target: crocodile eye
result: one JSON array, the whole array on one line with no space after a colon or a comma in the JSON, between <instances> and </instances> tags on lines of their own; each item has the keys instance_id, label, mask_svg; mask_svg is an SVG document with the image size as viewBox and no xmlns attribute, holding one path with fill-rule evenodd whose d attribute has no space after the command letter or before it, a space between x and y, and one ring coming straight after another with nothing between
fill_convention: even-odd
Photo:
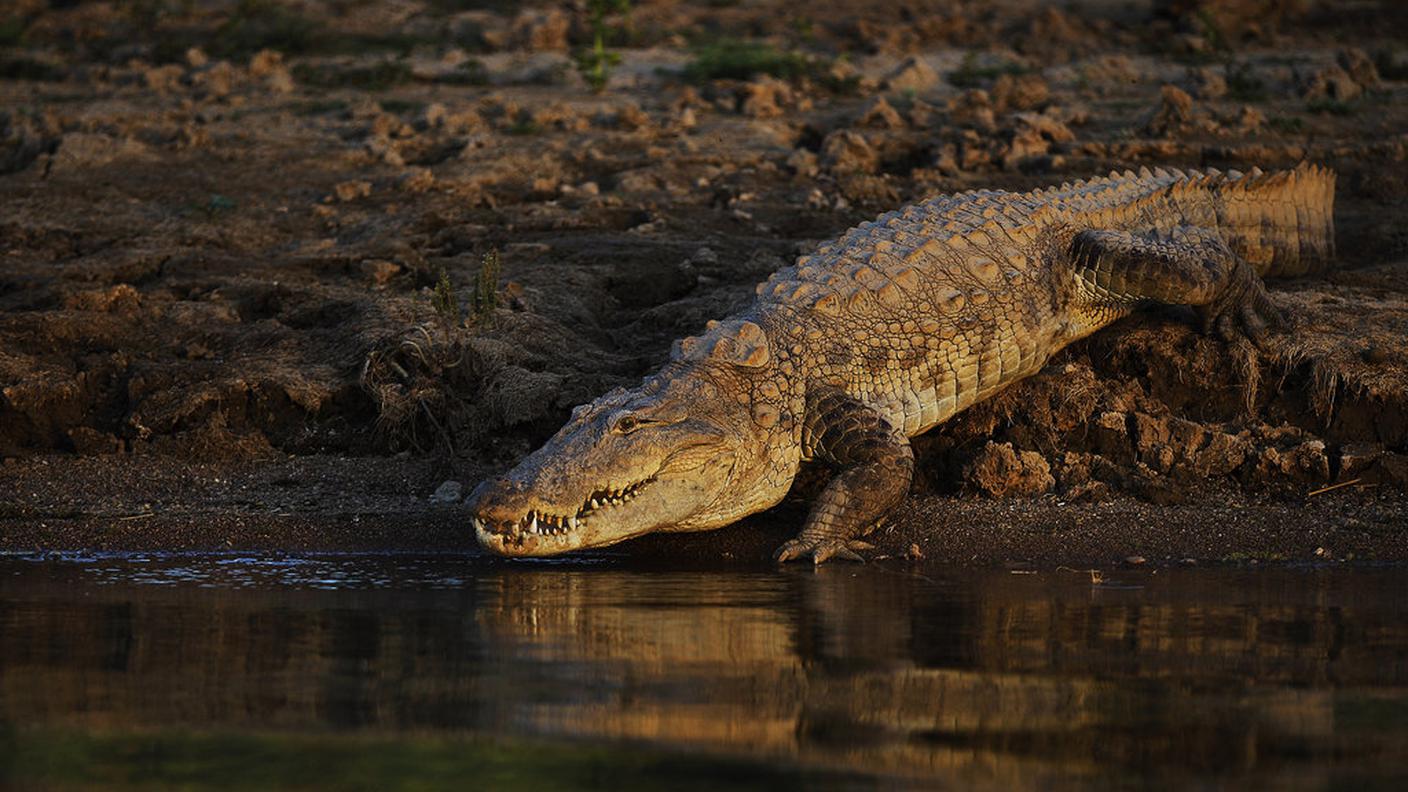
<instances>
[{"instance_id":1,"label":"crocodile eye","mask_svg":"<svg viewBox=\"0 0 1408 792\"><path fill-rule=\"evenodd\" d=\"M640 425L640 421L633 415L628 414L619 417L613 427L613 431L622 434L628 433L636 429Z\"/></svg>"}]
</instances>

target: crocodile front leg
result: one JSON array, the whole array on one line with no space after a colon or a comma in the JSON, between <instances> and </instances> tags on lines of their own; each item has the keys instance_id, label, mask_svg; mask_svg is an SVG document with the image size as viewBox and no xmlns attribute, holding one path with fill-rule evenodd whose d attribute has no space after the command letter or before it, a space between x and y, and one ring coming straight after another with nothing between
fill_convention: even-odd
<instances>
[{"instance_id":1,"label":"crocodile front leg","mask_svg":"<svg viewBox=\"0 0 1408 792\"><path fill-rule=\"evenodd\" d=\"M855 550L869 547L858 539L875 528L878 522L906 495L913 475L913 454L907 438L877 410L839 391L831 390L809 400L803 434L804 456L819 459L838 469L814 505L800 534L778 549L776 559L783 562L810 556L816 565L834 557L861 560Z\"/></svg>"}]
</instances>

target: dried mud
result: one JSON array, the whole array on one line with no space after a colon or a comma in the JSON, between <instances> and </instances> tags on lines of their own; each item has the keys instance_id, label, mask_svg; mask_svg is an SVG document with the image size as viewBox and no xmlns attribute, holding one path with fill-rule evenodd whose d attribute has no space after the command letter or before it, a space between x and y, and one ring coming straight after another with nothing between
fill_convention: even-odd
<instances>
[{"instance_id":1,"label":"dried mud","mask_svg":"<svg viewBox=\"0 0 1408 792\"><path fill-rule=\"evenodd\" d=\"M1060 354L1039 374L916 441L919 471L910 503L878 534L879 554L977 561L1203 557L1408 558L1401 536L1408 480L1408 17L1398 4L1069 3L810 4L805 16L786 4L645 4L618 25L621 61L598 96L575 73L569 53L591 39L586 15L572 10L444 3L22 4L0 23L0 544L6 547L469 547L460 506L431 499L444 480L466 483L511 464L554 431L573 405L637 379L666 357L670 341L750 302L754 284L795 256L877 213L933 194L986 186L1017 190L1139 166L1273 168L1310 160L1338 170L1338 258L1327 271L1273 285L1273 297L1296 324L1256 360L1198 331L1190 311L1159 308L1129 319ZM794 505L713 538L669 537L639 546L756 557L800 518ZM817 486L812 474L798 481L796 504ZM497 251L502 271L484 273L488 252Z\"/></svg>"}]
</instances>

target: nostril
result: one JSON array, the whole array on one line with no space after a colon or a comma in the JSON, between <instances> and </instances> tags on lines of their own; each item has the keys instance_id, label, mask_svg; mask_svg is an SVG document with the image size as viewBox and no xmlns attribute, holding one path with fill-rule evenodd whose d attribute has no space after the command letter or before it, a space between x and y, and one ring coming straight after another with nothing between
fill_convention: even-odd
<instances>
[{"instance_id":1,"label":"nostril","mask_svg":"<svg viewBox=\"0 0 1408 792\"><path fill-rule=\"evenodd\" d=\"M484 510L489 504L494 493L501 489L502 479L486 479L476 486L465 502L475 511Z\"/></svg>"}]
</instances>

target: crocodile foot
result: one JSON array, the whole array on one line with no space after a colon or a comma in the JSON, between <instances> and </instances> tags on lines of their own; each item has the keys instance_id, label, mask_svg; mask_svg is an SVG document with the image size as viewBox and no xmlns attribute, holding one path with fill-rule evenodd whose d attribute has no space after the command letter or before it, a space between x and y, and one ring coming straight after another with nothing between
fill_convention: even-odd
<instances>
[{"instance_id":1,"label":"crocodile foot","mask_svg":"<svg viewBox=\"0 0 1408 792\"><path fill-rule=\"evenodd\" d=\"M817 539L798 537L782 545L775 553L775 560L781 563L810 557L815 566L833 558L862 563L866 560L858 552L873 550L875 545L859 539Z\"/></svg>"},{"instance_id":2,"label":"crocodile foot","mask_svg":"<svg viewBox=\"0 0 1408 792\"><path fill-rule=\"evenodd\" d=\"M1274 338L1293 328L1293 324L1272 301L1262 281L1244 264L1236 283L1218 301L1201 309L1204 330L1215 332L1223 340L1235 360L1237 377L1241 384L1244 405L1249 415L1254 413L1260 383L1261 365L1261 354L1272 352Z\"/></svg>"},{"instance_id":3,"label":"crocodile foot","mask_svg":"<svg viewBox=\"0 0 1408 792\"><path fill-rule=\"evenodd\" d=\"M1285 315L1272 301L1264 284L1246 264L1242 263L1234 283L1219 299L1201 309L1204 329L1215 331L1227 344L1235 346L1247 340L1263 351L1267 350L1274 333L1288 329L1290 325Z\"/></svg>"}]
</instances>

